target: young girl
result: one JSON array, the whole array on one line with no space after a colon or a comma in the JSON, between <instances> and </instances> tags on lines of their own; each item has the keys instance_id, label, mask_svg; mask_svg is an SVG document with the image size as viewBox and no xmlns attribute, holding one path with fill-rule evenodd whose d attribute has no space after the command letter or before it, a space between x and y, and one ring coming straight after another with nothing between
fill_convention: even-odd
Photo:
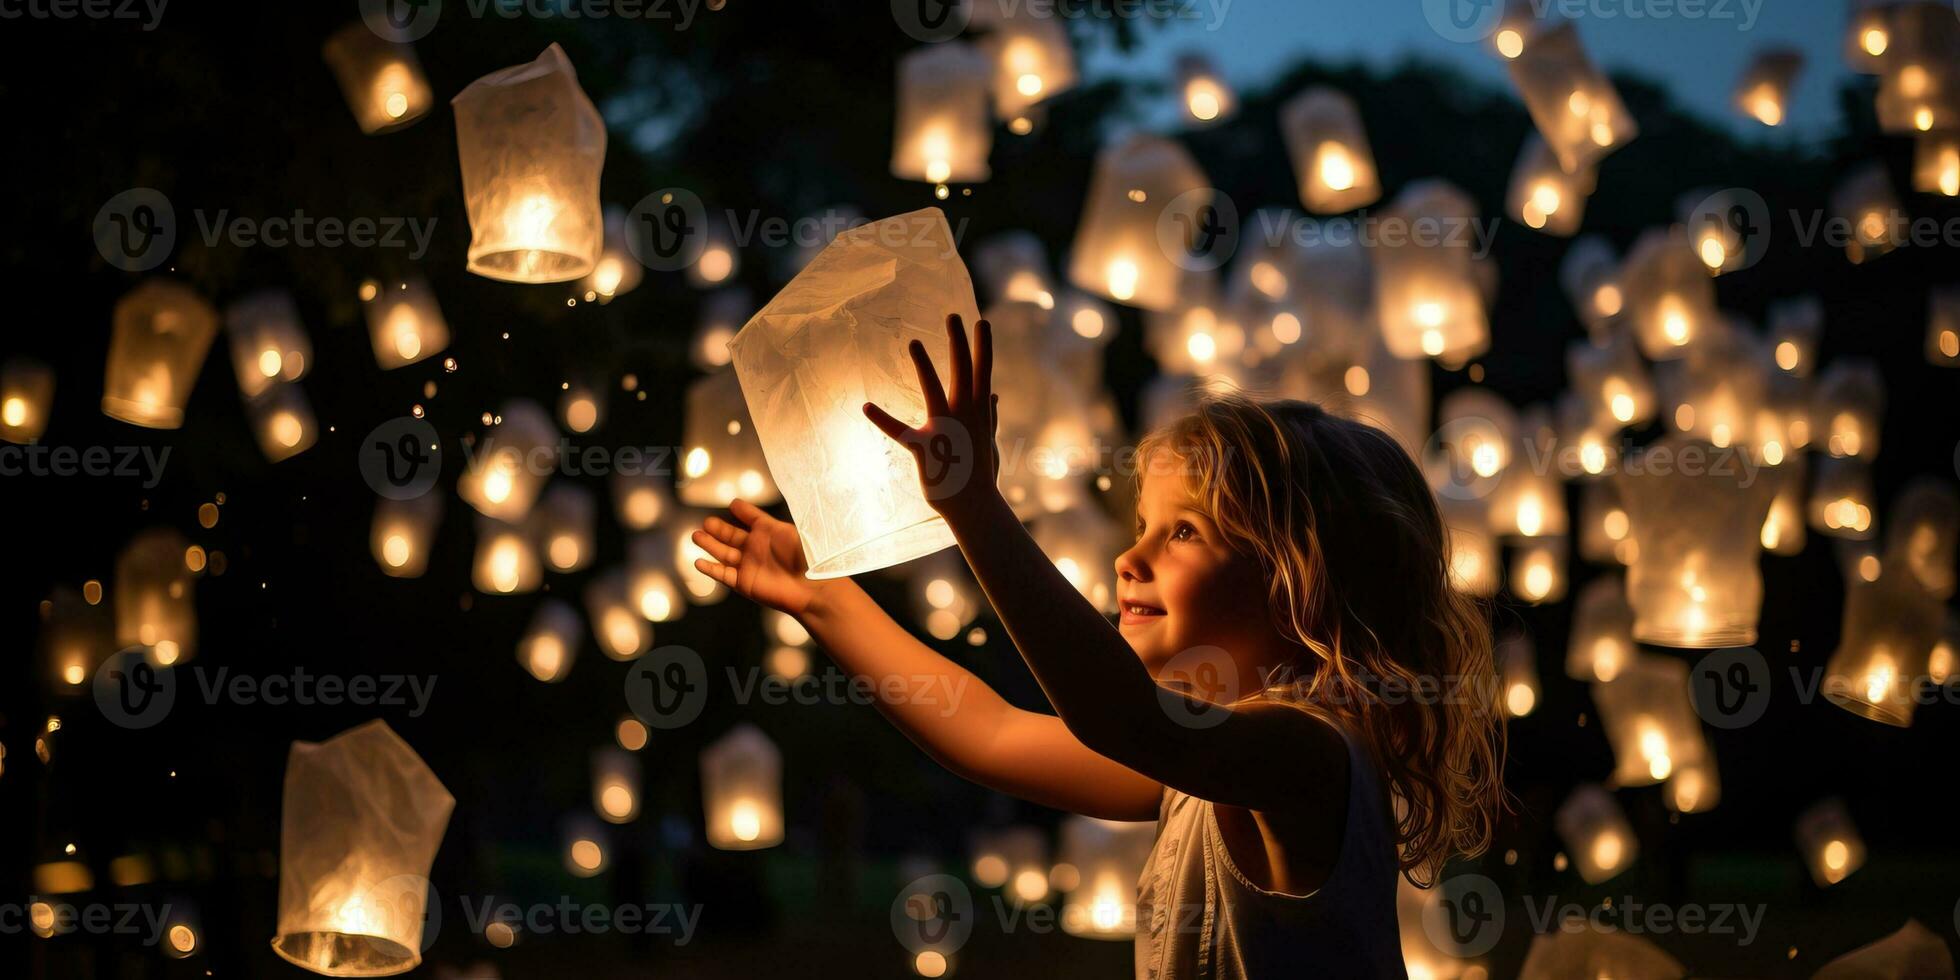
<instances>
[{"instance_id":1,"label":"young girl","mask_svg":"<svg viewBox=\"0 0 1960 980\"><path fill-rule=\"evenodd\" d=\"M1494 708L1489 629L1478 607L1449 585L1446 531L1426 482L1407 453L1379 429L1329 415L1310 403L1215 399L1141 443L1135 544L1116 559L1121 624L1113 627L1044 556L996 489L990 324L981 319L972 349L958 317L949 317L951 391L946 390L920 344L911 345L929 416L916 430L869 404L866 416L919 459L921 482L1057 714L1022 711L911 636L848 579L810 581L794 527L741 500L692 536L712 557L697 566L748 597L797 617L845 670L889 683L922 678L968 685L971 692L950 715L940 698L883 702L881 711L938 762L966 778L1047 806L1114 820L1158 820L1160 833L1138 890L1136 956L1137 978L1404 977L1396 917L1396 873L1432 883L1445 859L1485 848L1501 792L1502 727Z\"/></svg>"}]
</instances>

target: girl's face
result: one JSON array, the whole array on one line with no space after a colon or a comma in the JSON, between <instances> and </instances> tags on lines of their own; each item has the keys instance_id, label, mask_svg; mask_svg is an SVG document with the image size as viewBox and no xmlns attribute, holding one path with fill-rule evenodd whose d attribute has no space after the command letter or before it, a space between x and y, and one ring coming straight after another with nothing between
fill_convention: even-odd
<instances>
[{"instance_id":1,"label":"girl's face","mask_svg":"<svg viewBox=\"0 0 1960 980\"><path fill-rule=\"evenodd\" d=\"M1268 608L1268 585L1255 558L1234 551L1181 475L1146 471L1137 502L1137 541L1116 560L1121 633L1155 677L1178 655L1205 646L1222 648L1241 669L1242 680L1256 679L1258 667L1271 656L1279 639Z\"/></svg>"}]
</instances>

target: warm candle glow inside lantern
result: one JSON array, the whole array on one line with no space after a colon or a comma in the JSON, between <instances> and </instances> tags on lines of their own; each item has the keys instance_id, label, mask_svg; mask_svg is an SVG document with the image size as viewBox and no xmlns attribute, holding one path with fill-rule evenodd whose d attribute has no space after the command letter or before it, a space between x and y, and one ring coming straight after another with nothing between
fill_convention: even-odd
<instances>
[{"instance_id":1,"label":"warm candle glow inside lantern","mask_svg":"<svg viewBox=\"0 0 1960 980\"><path fill-rule=\"evenodd\" d=\"M895 177L937 184L981 182L991 176L988 161L992 143L992 125L989 109L989 83L994 71L987 58L971 45L955 41L916 48L899 59L897 71L897 103L890 171Z\"/></svg>"},{"instance_id":2,"label":"warm candle glow inside lantern","mask_svg":"<svg viewBox=\"0 0 1960 980\"><path fill-rule=\"evenodd\" d=\"M269 462L280 462L310 448L317 438L317 426L310 405L298 384L277 384L245 402L245 409L262 452Z\"/></svg>"},{"instance_id":3,"label":"warm candle glow inside lantern","mask_svg":"<svg viewBox=\"0 0 1960 980\"><path fill-rule=\"evenodd\" d=\"M1603 344L1581 341L1568 345L1566 363L1572 389L1584 402L1595 419L1611 420L1610 429L1647 422L1655 412L1656 394L1645 363L1640 357L1630 336L1623 330L1606 331Z\"/></svg>"},{"instance_id":4,"label":"warm candle glow inside lantern","mask_svg":"<svg viewBox=\"0 0 1960 980\"><path fill-rule=\"evenodd\" d=\"M1848 581L1840 643L1827 665L1823 689L1828 701L1864 717L1898 727L1909 727L1919 699L1932 650L1941 639L1945 616L1939 600L1923 589L1911 572L1894 564L1884 568L1874 581Z\"/></svg>"},{"instance_id":5,"label":"warm candle glow inside lantern","mask_svg":"<svg viewBox=\"0 0 1960 980\"><path fill-rule=\"evenodd\" d=\"M1595 178L1590 167L1568 175L1539 136L1527 136L1513 169L1507 197L1507 214L1532 228L1552 235L1570 236L1576 232L1582 219L1586 200L1593 190Z\"/></svg>"},{"instance_id":6,"label":"warm candle glow inside lantern","mask_svg":"<svg viewBox=\"0 0 1960 980\"><path fill-rule=\"evenodd\" d=\"M44 432L50 413L55 379L51 369L38 361L24 357L13 357L0 364L0 441L22 444L34 442Z\"/></svg>"},{"instance_id":7,"label":"warm candle glow inside lantern","mask_svg":"<svg viewBox=\"0 0 1960 980\"><path fill-rule=\"evenodd\" d=\"M656 532L636 535L629 541L626 580L627 595L638 614L648 622L664 622L677 619L684 615L687 607L677 575L670 535Z\"/></svg>"},{"instance_id":8,"label":"warm candle glow inside lantern","mask_svg":"<svg viewBox=\"0 0 1960 980\"><path fill-rule=\"evenodd\" d=\"M1633 613L1626 600L1624 582L1618 574L1609 574L1593 580L1580 592L1575 604L1565 663L1566 676L1583 681L1610 682L1617 678L1635 656L1636 650L1632 635Z\"/></svg>"},{"instance_id":9,"label":"warm candle glow inside lantern","mask_svg":"<svg viewBox=\"0 0 1960 980\"><path fill-rule=\"evenodd\" d=\"M1876 533L1875 503L1870 464L1862 459L1827 457L1819 460L1807 510L1810 525L1821 533L1834 537L1858 541L1871 539Z\"/></svg>"},{"instance_id":10,"label":"warm candle glow inside lantern","mask_svg":"<svg viewBox=\"0 0 1960 980\"><path fill-rule=\"evenodd\" d=\"M690 505L722 508L738 497L762 507L780 500L744 399L740 383L734 372L722 371L694 381L688 389L678 488L681 501Z\"/></svg>"},{"instance_id":11,"label":"warm candle glow inside lantern","mask_svg":"<svg viewBox=\"0 0 1960 980\"><path fill-rule=\"evenodd\" d=\"M554 483L542 497L532 516L538 546L543 550L545 561L550 570L557 572L571 572L587 567L596 552L593 533L595 507L591 494L582 486L570 483Z\"/></svg>"},{"instance_id":12,"label":"warm candle glow inside lantern","mask_svg":"<svg viewBox=\"0 0 1960 980\"><path fill-rule=\"evenodd\" d=\"M579 814L566 818L561 834L566 871L579 878L590 878L604 872L610 865L610 843L604 826L587 815Z\"/></svg>"},{"instance_id":13,"label":"warm candle glow inside lantern","mask_svg":"<svg viewBox=\"0 0 1960 980\"><path fill-rule=\"evenodd\" d=\"M701 759L707 838L712 847L725 850L750 850L776 846L783 841L784 827L781 799L781 755L769 738L752 725L741 724L702 750Z\"/></svg>"},{"instance_id":14,"label":"warm candle glow inside lantern","mask_svg":"<svg viewBox=\"0 0 1960 980\"><path fill-rule=\"evenodd\" d=\"M1568 526L1563 487L1549 467L1542 473L1538 468L1549 464L1525 459L1505 468L1494 492L1488 500L1490 526L1493 533L1508 537L1534 538L1565 535Z\"/></svg>"},{"instance_id":15,"label":"warm candle glow inside lantern","mask_svg":"<svg viewBox=\"0 0 1960 980\"><path fill-rule=\"evenodd\" d=\"M228 334L234 371L242 395L249 400L281 382L292 382L303 378L311 367L312 349L290 294L282 290L261 290L233 302L225 311L225 329Z\"/></svg>"},{"instance_id":16,"label":"warm candle glow inside lantern","mask_svg":"<svg viewBox=\"0 0 1960 980\"><path fill-rule=\"evenodd\" d=\"M577 612L563 600L548 597L538 606L517 646L517 659L526 671L541 682L555 683L567 676L579 649L581 625Z\"/></svg>"},{"instance_id":17,"label":"warm candle glow inside lantern","mask_svg":"<svg viewBox=\"0 0 1960 980\"><path fill-rule=\"evenodd\" d=\"M1698 767L1710 754L1691 700L1687 663L1663 656L1639 654L1632 657L1609 682L1595 682L1591 691L1601 723L1613 747L1616 764L1611 784L1621 787L1642 786L1670 780L1679 770Z\"/></svg>"},{"instance_id":18,"label":"warm candle glow inside lantern","mask_svg":"<svg viewBox=\"0 0 1960 980\"><path fill-rule=\"evenodd\" d=\"M1960 289L1948 287L1930 289L1926 342L1927 361L1935 366L1950 367L1960 366Z\"/></svg>"},{"instance_id":19,"label":"warm candle glow inside lantern","mask_svg":"<svg viewBox=\"0 0 1960 980\"><path fill-rule=\"evenodd\" d=\"M603 120L579 85L574 68L555 42L534 61L493 72L475 81L453 98L464 197L472 233L468 254L468 270L488 278L521 283L561 282L592 273L603 247L603 219L597 191L607 143Z\"/></svg>"},{"instance_id":20,"label":"warm candle glow inside lantern","mask_svg":"<svg viewBox=\"0 0 1960 980\"><path fill-rule=\"evenodd\" d=\"M1452 506L1446 503L1443 509L1443 516L1450 535L1450 577L1453 588L1475 596L1488 597L1496 594L1502 571L1495 538L1486 530L1487 516L1481 507Z\"/></svg>"},{"instance_id":21,"label":"warm candle glow inside lantern","mask_svg":"<svg viewBox=\"0 0 1960 980\"><path fill-rule=\"evenodd\" d=\"M440 522L443 508L442 495L431 492L407 500L377 499L370 534L371 551L382 572L392 577L408 578L419 577L426 568L434 534Z\"/></svg>"},{"instance_id":22,"label":"warm candle glow inside lantern","mask_svg":"<svg viewBox=\"0 0 1960 980\"><path fill-rule=\"evenodd\" d=\"M1761 478L1773 484L1772 499L1761 530L1760 543L1765 550L1773 554L1788 556L1802 553L1806 538L1804 509L1807 467L1803 456L1797 455L1779 465L1763 468Z\"/></svg>"},{"instance_id":23,"label":"warm candle glow inside lantern","mask_svg":"<svg viewBox=\"0 0 1960 980\"><path fill-rule=\"evenodd\" d=\"M1515 632L1497 642L1496 655L1499 669L1503 708L1507 716L1517 718L1529 715L1540 702L1540 687L1536 661L1535 647L1529 635Z\"/></svg>"},{"instance_id":24,"label":"warm candle glow inside lantern","mask_svg":"<svg viewBox=\"0 0 1960 980\"><path fill-rule=\"evenodd\" d=\"M647 469L635 468L630 472L625 469L616 470L610 484L616 518L626 530L639 531L650 529L670 513L674 506L671 493L665 481Z\"/></svg>"},{"instance_id":25,"label":"warm candle glow inside lantern","mask_svg":"<svg viewBox=\"0 0 1960 980\"><path fill-rule=\"evenodd\" d=\"M1616 477L1639 553L1629 569L1628 598L1636 614L1633 635L1642 642L1674 647L1713 648L1753 644L1762 600L1759 535L1770 504L1770 487L1759 479L1745 486L1743 461L1706 445L1672 435L1644 451ZM1659 465L1663 452L1672 457L1666 466Z\"/></svg>"},{"instance_id":26,"label":"warm candle glow inside lantern","mask_svg":"<svg viewBox=\"0 0 1960 980\"><path fill-rule=\"evenodd\" d=\"M1854 263L1861 263L1885 254L1903 242L1900 226L1904 220L1904 212L1893 190L1885 168L1875 161L1853 169L1833 190L1830 201L1834 218L1849 224L1852 234L1845 240L1846 256Z\"/></svg>"},{"instance_id":27,"label":"warm candle glow inside lantern","mask_svg":"<svg viewBox=\"0 0 1960 980\"><path fill-rule=\"evenodd\" d=\"M534 591L542 582L542 569L533 536L523 527L484 517L478 520L477 550L473 565L472 583L477 590L489 594L512 594Z\"/></svg>"},{"instance_id":28,"label":"warm candle glow inside lantern","mask_svg":"<svg viewBox=\"0 0 1960 980\"><path fill-rule=\"evenodd\" d=\"M1804 64L1801 52L1792 48L1776 47L1758 51L1739 80L1734 90L1733 101L1738 110L1766 126L1777 127L1783 122L1793 82Z\"/></svg>"},{"instance_id":29,"label":"warm candle glow inside lantern","mask_svg":"<svg viewBox=\"0 0 1960 980\"><path fill-rule=\"evenodd\" d=\"M1784 436L1771 430L1776 429L1767 415L1771 369L1769 359L1753 331L1718 320L1705 330L1684 359L1663 364L1657 369L1667 401L1675 406L1668 419L1675 431L1696 437L1721 450L1733 446L1748 450L1753 457L1768 452L1773 463L1782 460Z\"/></svg>"},{"instance_id":30,"label":"warm candle glow inside lantern","mask_svg":"<svg viewBox=\"0 0 1960 980\"><path fill-rule=\"evenodd\" d=\"M148 279L117 302L113 316L113 331L107 361L102 410L109 417L149 428L174 429L182 424L184 405L207 353L217 325L217 314L204 299L184 285L166 279Z\"/></svg>"},{"instance_id":31,"label":"warm candle glow inside lantern","mask_svg":"<svg viewBox=\"0 0 1960 980\"><path fill-rule=\"evenodd\" d=\"M152 528L134 536L117 558L115 583L111 593L115 600L117 644L122 647L139 646L148 647L150 660L160 667L187 662L196 652L197 625L193 594L196 575L186 561L192 547L178 532L165 528Z\"/></svg>"},{"instance_id":32,"label":"warm candle glow inside lantern","mask_svg":"<svg viewBox=\"0 0 1960 980\"><path fill-rule=\"evenodd\" d=\"M446 349L450 339L446 322L427 283L417 277L386 282L370 281L363 284L359 294L368 324L371 344L377 364L384 370L412 364Z\"/></svg>"},{"instance_id":33,"label":"warm candle glow inside lantern","mask_svg":"<svg viewBox=\"0 0 1960 980\"><path fill-rule=\"evenodd\" d=\"M1363 207L1380 198L1381 187L1367 133L1352 98L1337 90L1322 86L1308 89L1290 99L1280 107L1280 125L1293 166L1302 202L1312 212L1331 214Z\"/></svg>"},{"instance_id":34,"label":"warm candle glow inside lantern","mask_svg":"<svg viewBox=\"0 0 1960 980\"><path fill-rule=\"evenodd\" d=\"M1816 346L1823 330L1823 307L1815 295L1806 295L1772 303L1769 308L1768 339L1774 363L1779 370L1794 377L1808 377L1814 367Z\"/></svg>"},{"instance_id":35,"label":"warm candle glow inside lantern","mask_svg":"<svg viewBox=\"0 0 1960 980\"><path fill-rule=\"evenodd\" d=\"M1960 132L1922 133L1915 138L1912 189L1917 192L1934 193L1949 197L1960 196Z\"/></svg>"},{"instance_id":36,"label":"warm candle glow inside lantern","mask_svg":"<svg viewBox=\"0 0 1960 980\"><path fill-rule=\"evenodd\" d=\"M1040 902L1048 896L1050 890L1047 840L1042 831L1031 826L1014 826L999 829L976 831L971 837L971 869L975 881L986 888L1004 890L1010 899L1018 903Z\"/></svg>"},{"instance_id":37,"label":"warm candle glow inside lantern","mask_svg":"<svg viewBox=\"0 0 1960 980\"><path fill-rule=\"evenodd\" d=\"M1675 227L1645 231L1629 252L1623 268L1626 311L1642 353L1652 360L1663 360L1684 357L1688 347L1717 321L1713 284L1694 251L1685 228Z\"/></svg>"},{"instance_id":38,"label":"warm candle glow inside lantern","mask_svg":"<svg viewBox=\"0 0 1960 980\"><path fill-rule=\"evenodd\" d=\"M364 23L353 23L333 33L324 44L323 53L362 132L371 135L387 132L409 125L426 115L434 100L413 47L405 42L394 42L383 38Z\"/></svg>"},{"instance_id":39,"label":"warm candle glow inside lantern","mask_svg":"<svg viewBox=\"0 0 1960 980\"><path fill-rule=\"evenodd\" d=\"M1591 62L1570 22L1542 32L1523 53L1508 62L1509 73L1539 132L1567 173L1576 173L1593 166L1608 153L1633 139L1638 130L1630 113L1624 108L1611 82Z\"/></svg>"},{"instance_id":40,"label":"warm candle glow inside lantern","mask_svg":"<svg viewBox=\"0 0 1960 980\"><path fill-rule=\"evenodd\" d=\"M1558 274L1560 285L1594 342L1603 343L1613 334L1607 328L1623 310L1625 301L1618 259L1611 244L1595 233L1576 238L1560 263Z\"/></svg>"},{"instance_id":41,"label":"warm candle glow inside lantern","mask_svg":"<svg viewBox=\"0 0 1960 980\"><path fill-rule=\"evenodd\" d=\"M1073 52L1062 21L1056 18L1033 16L1001 17L994 25L982 47L992 67L993 112L997 118L1008 120L1024 117L1035 104L1075 87L1077 75Z\"/></svg>"},{"instance_id":42,"label":"warm candle glow inside lantern","mask_svg":"<svg viewBox=\"0 0 1960 980\"><path fill-rule=\"evenodd\" d=\"M1556 601L1564 597L1566 586L1566 539L1561 536L1534 540L1520 549L1510 564L1511 593L1524 602L1535 605Z\"/></svg>"},{"instance_id":43,"label":"warm candle glow inside lantern","mask_svg":"<svg viewBox=\"0 0 1960 980\"><path fill-rule=\"evenodd\" d=\"M1818 379L1815 394L1814 416L1823 427L1824 446L1831 456L1873 458L1878 454L1880 427L1884 404L1884 380L1876 364L1868 359L1857 358L1834 361Z\"/></svg>"},{"instance_id":44,"label":"warm candle glow inside lantern","mask_svg":"<svg viewBox=\"0 0 1960 980\"><path fill-rule=\"evenodd\" d=\"M1565 847L1571 863L1586 883L1596 884L1614 877L1631 866L1638 853L1638 841L1628 820L1617 802L1608 791L1596 784L1578 785L1555 813L1554 826Z\"/></svg>"},{"instance_id":45,"label":"warm candle glow inside lantern","mask_svg":"<svg viewBox=\"0 0 1960 980\"><path fill-rule=\"evenodd\" d=\"M466 454L466 469L458 482L458 495L483 515L515 525L527 518L547 476L558 468L559 434L547 413L533 401L519 400L506 403L492 425Z\"/></svg>"},{"instance_id":46,"label":"warm candle glow inside lantern","mask_svg":"<svg viewBox=\"0 0 1960 980\"><path fill-rule=\"evenodd\" d=\"M1382 336L1391 353L1402 358L1430 357L1451 362L1466 360L1483 352L1489 343L1485 304L1472 250L1451 236L1415 234L1414 229L1425 227L1473 227L1477 219L1476 204L1457 187L1432 178L1410 184L1394 200L1383 219L1411 230L1411 234L1383 240L1375 249L1376 293Z\"/></svg>"},{"instance_id":47,"label":"warm candle glow inside lantern","mask_svg":"<svg viewBox=\"0 0 1960 980\"><path fill-rule=\"evenodd\" d=\"M632 821L639 815L640 805L641 766L638 758L625 750L612 747L601 747L592 753L593 806L598 815L608 823L624 824Z\"/></svg>"},{"instance_id":48,"label":"warm candle glow inside lantern","mask_svg":"<svg viewBox=\"0 0 1960 980\"><path fill-rule=\"evenodd\" d=\"M1811 806L1798 817L1795 826L1795 839L1816 883L1822 888L1837 884L1861 867L1867 858L1865 845L1842 800L1837 798L1829 798Z\"/></svg>"},{"instance_id":49,"label":"warm candle glow inside lantern","mask_svg":"<svg viewBox=\"0 0 1960 980\"><path fill-rule=\"evenodd\" d=\"M115 652L114 626L107 608L87 600L84 595L66 587L57 586L42 605L38 645L54 691L63 694L81 693L101 662Z\"/></svg>"},{"instance_id":50,"label":"warm candle glow inside lantern","mask_svg":"<svg viewBox=\"0 0 1960 980\"><path fill-rule=\"evenodd\" d=\"M1088 938L1124 940L1135 934L1137 885L1149 857L1155 834L1154 822L1133 823L1105 820L1083 816L1068 816L1060 827L1060 859L1056 871L1065 866L1073 871L1063 888L1062 925L1067 934Z\"/></svg>"},{"instance_id":51,"label":"warm candle glow inside lantern","mask_svg":"<svg viewBox=\"0 0 1960 980\"><path fill-rule=\"evenodd\" d=\"M1888 522L1885 564L1904 568L1928 594L1941 600L1954 595L1956 554L1960 547L1960 500L1950 482L1920 476L1911 481L1895 501Z\"/></svg>"},{"instance_id":52,"label":"warm candle glow inside lantern","mask_svg":"<svg viewBox=\"0 0 1960 980\"><path fill-rule=\"evenodd\" d=\"M642 279L643 268L629 246L626 211L616 206L607 206L603 212L603 243L600 255L591 272L580 283L576 292L590 302L606 303L635 289Z\"/></svg>"},{"instance_id":53,"label":"warm candle glow inside lantern","mask_svg":"<svg viewBox=\"0 0 1960 980\"><path fill-rule=\"evenodd\" d=\"M429 893L428 875L454 805L453 798L413 750L383 722L374 720L320 743L294 742L288 758L282 812L278 925L272 948L290 963L327 976L387 976L408 971L421 963L425 908Z\"/></svg>"},{"instance_id":54,"label":"warm candle glow inside lantern","mask_svg":"<svg viewBox=\"0 0 1960 980\"><path fill-rule=\"evenodd\" d=\"M1184 123L1193 126L1206 126L1225 120L1235 114L1237 107L1236 95L1208 59L1196 53L1186 53L1178 57L1175 67L1176 90L1179 94Z\"/></svg>"},{"instance_id":55,"label":"warm candle glow inside lantern","mask_svg":"<svg viewBox=\"0 0 1960 980\"><path fill-rule=\"evenodd\" d=\"M648 620L642 617L631 593L627 573L615 570L595 577L588 585L584 594L587 618L599 649L611 659L621 661L632 660L644 654L652 645L653 629Z\"/></svg>"},{"instance_id":56,"label":"warm candle glow inside lantern","mask_svg":"<svg viewBox=\"0 0 1960 980\"><path fill-rule=\"evenodd\" d=\"M728 287L709 294L702 302L700 316L689 344L689 361L701 371L715 371L730 364L729 344L743 324L752 316L756 309L747 290L740 287Z\"/></svg>"},{"instance_id":57,"label":"warm candle glow inside lantern","mask_svg":"<svg viewBox=\"0 0 1960 980\"><path fill-rule=\"evenodd\" d=\"M1583 482L1581 489L1579 548L1581 557L1590 562L1630 564L1637 553L1637 545L1631 535L1631 524L1620 498L1617 484L1613 479Z\"/></svg>"},{"instance_id":58,"label":"warm candle glow inside lantern","mask_svg":"<svg viewBox=\"0 0 1960 980\"><path fill-rule=\"evenodd\" d=\"M1047 253L1040 239L1027 231L1008 231L991 236L975 250L973 268L991 303L1012 302L1031 303L1050 311L1056 307L1056 290L1049 274ZM1086 336L1094 336L1102 333L1099 328Z\"/></svg>"},{"instance_id":59,"label":"warm candle glow inside lantern","mask_svg":"<svg viewBox=\"0 0 1960 980\"><path fill-rule=\"evenodd\" d=\"M944 317L957 312L969 328L979 318L971 283L941 211L928 209L866 225L841 234L744 327L731 346L734 366L768 464L794 516L812 577L831 578L897 564L953 544L951 532L924 499L913 456L865 419L860 406L869 401L914 424L924 420L924 400L905 350L909 339L922 341L943 374L947 363Z\"/></svg>"},{"instance_id":60,"label":"warm candle glow inside lantern","mask_svg":"<svg viewBox=\"0 0 1960 980\"><path fill-rule=\"evenodd\" d=\"M1169 310L1177 304L1184 271L1159 237L1160 225L1178 220L1164 212L1177 201L1181 212L1188 205L1194 215L1202 215L1210 200L1207 178L1180 143L1140 133L1099 151L1070 254L1068 277L1072 285L1096 295L1149 310Z\"/></svg>"}]
</instances>

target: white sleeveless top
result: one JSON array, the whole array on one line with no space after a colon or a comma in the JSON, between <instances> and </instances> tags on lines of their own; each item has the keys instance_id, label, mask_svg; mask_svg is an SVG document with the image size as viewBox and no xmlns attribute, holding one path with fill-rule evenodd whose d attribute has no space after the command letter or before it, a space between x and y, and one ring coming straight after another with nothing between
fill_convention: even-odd
<instances>
[{"instance_id":1,"label":"white sleeveless top","mask_svg":"<svg viewBox=\"0 0 1960 980\"><path fill-rule=\"evenodd\" d=\"M1229 856L1210 802L1166 788L1160 812L1159 834L1139 884L1135 952L1137 980L1271 980L1309 977L1406 979L1397 922L1396 898L1398 870L1391 808L1371 753L1344 732L1349 758L1349 789L1345 828L1337 862L1320 888L1304 897L1266 890L1249 881Z\"/></svg>"}]
</instances>

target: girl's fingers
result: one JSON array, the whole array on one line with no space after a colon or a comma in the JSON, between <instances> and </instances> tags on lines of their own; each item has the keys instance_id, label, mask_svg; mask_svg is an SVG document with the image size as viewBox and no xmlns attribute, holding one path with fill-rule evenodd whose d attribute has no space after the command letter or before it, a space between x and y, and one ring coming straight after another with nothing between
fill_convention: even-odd
<instances>
[{"instance_id":1,"label":"girl's fingers","mask_svg":"<svg viewBox=\"0 0 1960 980\"><path fill-rule=\"evenodd\" d=\"M996 401L991 390L991 374L993 363L993 348L990 322L983 317L977 322L976 341L978 349L975 366L973 370L973 397L978 404L989 405Z\"/></svg>"},{"instance_id":2,"label":"girl's fingers","mask_svg":"<svg viewBox=\"0 0 1960 980\"><path fill-rule=\"evenodd\" d=\"M973 362L962 319L958 314L949 314L946 321L950 350L950 373L952 377L952 398L964 406L972 392L972 382Z\"/></svg>"},{"instance_id":3,"label":"girl's fingers","mask_svg":"<svg viewBox=\"0 0 1960 980\"><path fill-rule=\"evenodd\" d=\"M704 531L698 530L691 535L692 541L720 563L732 567L740 564L742 553L739 549L722 542Z\"/></svg>"},{"instance_id":4,"label":"girl's fingers","mask_svg":"<svg viewBox=\"0 0 1960 980\"><path fill-rule=\"evenodd\" d=\"M914 447L916 431L874 404L867 402L863 407L864 413L869 420L889 437L898 442L909 450Z\"/></svg>"},{"instance_id":5,"label":"girl's fingers","mask_svg":"<svg viewBox=\"0 0 1960 980\"><path fill-rule=\"evenodd\" d=\"M752 530L773 519L765 512L758 507L744 499L737 498L730 502L730 513ZM740 548L746 540L746 532L741 540L731 541Z\"/></svg>"},{"instance_id":6,"label":"girl's fingers","mask_svg":"<svg viewBox=\"0 0 1960 980\"><path fill-rule=\"evenodd\" d=\"M703 529L717 540L738 549L744 547L748 532L717 516L708 516L703 522Z\"/></svg>"},{"instance_id":7,"label":"girl's fingers","mask_svg":"<svg viewBox=\"0 0 1960 980\"><path fill-rule=\"evenodd\" d=\"M917 372L929 417L935 417L949 413L947 395L922 343L914 339L908 345L908 351ZM954 381L957 389L959 376L955 372Z\"/></svg>"},{"instance_id":8,"label":"girl's fingers","mask_svg":"<svg viewBox=\"0 0 1960 980\"><path fill-rule=\"evenodd\" d=\"M708 559L703 558L695 560L694 565L697 570L731 587L736 586L737 576L735 569Z\"/></svg>"}]
</instances>

